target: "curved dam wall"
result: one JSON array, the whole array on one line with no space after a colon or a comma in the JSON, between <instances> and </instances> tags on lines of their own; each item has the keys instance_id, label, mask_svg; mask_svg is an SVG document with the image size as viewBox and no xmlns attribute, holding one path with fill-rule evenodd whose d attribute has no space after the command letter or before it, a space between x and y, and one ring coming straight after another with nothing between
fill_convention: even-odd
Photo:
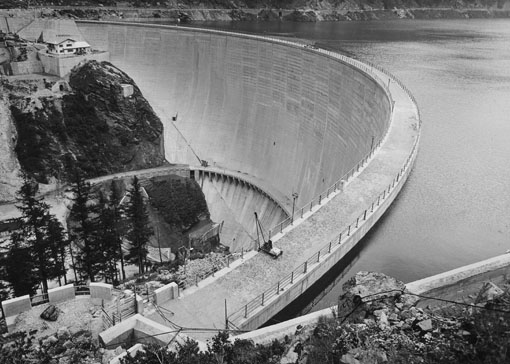
<instances>
[{"instance_id":1,"label":"curved dam wall","mask_svg":"<svg viewBox=\"0 0 510 364\"><path fill-rule=\"evenodd\" d=\"M255 176L284 198L281 204L292 205L292 192L298 192L296 207L300 207L322 192L359 162L384 135L390 121L391 103L382 87L372 78L360 70L337 59L303 48L260 40L247 36L164 26L126 24L77 22L86 40L96 49L110 51L112 62L125 71L133 78L165 124L166 156L170 162L198 165L199 159L205 160L212 166ZM171 117L178 113L177 121L173 122Z\"/></svg>"},{"instance_id":2,"label":"curved dam wall","mask_svg":"<svg viewBox=\"0 0 510 364\"><path fill-rule=\"evenodd\" d=\"M275 226L287 218L287 214L273 197L269 196L255 185L237 176L214 172L209 168L203 168L194 171L194 177L201 187L206 199L212 219L219 220L215 217L220 217L224 222L221 234L221 240L222 244L229 246L231 252L237 252L258 249L256 227L254 219L254 211L258 212L262 226Z\"/></svg>"}]
</instances>

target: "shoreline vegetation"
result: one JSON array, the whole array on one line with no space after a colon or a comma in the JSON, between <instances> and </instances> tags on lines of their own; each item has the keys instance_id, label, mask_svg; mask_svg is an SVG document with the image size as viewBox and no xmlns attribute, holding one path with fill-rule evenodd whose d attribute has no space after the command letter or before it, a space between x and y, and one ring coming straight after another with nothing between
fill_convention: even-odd
<instances>
[{"instance_id":1,"label":"shoreline vegetation","mask_svg":"<svg viewBox=\"0 0 510 364\"><path fill-rule=\"evenodd\" d=\"M184 23L195 21L281 21L304 22L331 21L360 21L402 19L466 19L489 18L510 18L510 0L484 0L480 1L468 0L434 0L430 1L412 0L311 0L304 1L294 0L277 1L269 0L209 0L200 2L192 0L174 1L140 0L116 2L111 0L51 1L42 0L30 2L30 7L26 6L26 1L16 0L0 0L0 17L22 17L27 16L118 21L133 21L154 22L163 21Z\"/></svg>"}]
</instances>

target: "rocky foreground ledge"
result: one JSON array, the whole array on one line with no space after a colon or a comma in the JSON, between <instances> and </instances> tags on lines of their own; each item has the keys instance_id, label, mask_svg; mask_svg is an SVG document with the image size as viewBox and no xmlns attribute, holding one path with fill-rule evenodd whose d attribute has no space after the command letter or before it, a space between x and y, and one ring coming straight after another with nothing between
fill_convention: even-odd
<instances>
[{"instance_id":1,"label":"rocky foreground ledge","mask_svg":"<svg viewBox=\"0 0 510 364\"><path fill-rule=\"evenodd\" d=\"M477 295L471 295L468 301L434 301L438 304L421 307L420 300L424 298L406 291L404 283L380 273L360 272L343 285L344 293L339 299L338 309L328 318L321 318L317 324L300 326L292 337L287 337L288 346L286 355L282 358L281 363L310 363L331 362L348 364L409 363L507 363L510 358L508 343L510 335L510 294L507 285L499 287L489 282L483 283Z\"/></svg>"}]
</instances>

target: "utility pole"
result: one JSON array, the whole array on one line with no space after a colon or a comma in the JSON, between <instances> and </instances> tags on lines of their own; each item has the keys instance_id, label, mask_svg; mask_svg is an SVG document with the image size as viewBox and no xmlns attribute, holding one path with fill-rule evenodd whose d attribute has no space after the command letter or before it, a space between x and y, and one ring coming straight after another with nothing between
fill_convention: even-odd
<instances>
[{"instance_id":1,"label":"utility pole","mask_svg":"<svg viewBox=\"0 0 510 364\"><path fill-rule=\"evenodd\" d=\"M228 327L228 322L227 305L227 300L225 297L225 306L224 304L225 312L225 329L228 330L229 326Z\"/></svg>"},{"instance_id":2,"label":"utility pole","mask_svg":"<svg viewBox=\"0 0 510 364\"><path fill-rule=\"evenodd\" d=\"M295 193L292 193L293 200L292 211L291 221L291 225L293 225L294 219L295 203L295 202L298 197L298 193L297 192L293 192Z\"/></svg>"},{"instance_id":3,"label":"utility pole","mask_svg":"<svg viewBox=\"0 0 510 364\"><path fill-rule=\"evenodd\" d=\"M159 254L160 259L160 263L162 263L162 255L160 241L159 228L157 224L156 226L157 240L158 244Z\"/></svg>"}]
</instances>

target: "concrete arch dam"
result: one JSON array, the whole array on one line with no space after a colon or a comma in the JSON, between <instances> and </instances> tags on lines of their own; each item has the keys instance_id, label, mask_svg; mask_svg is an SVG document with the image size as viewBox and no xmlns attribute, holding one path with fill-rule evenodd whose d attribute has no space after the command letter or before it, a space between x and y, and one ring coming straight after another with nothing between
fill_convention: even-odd
<instances>
[{"instance_id":1,"label":"concrete arch dam","mask_svg":"<svg viewBox=\"0 0 510 364\"><path fill-rule=\"evenodd\" d=\"M408 177L417 154L420 131L419 111L412 95L399 81L384 71L327 51L318 51L298 44L255 36L154 25L78 22L85 37L95 48L110 51L112 61L132 76L165 123L165 151L169 161L189 164L201 180L233 184L244 181L279 206L288 216L292 208L292 195L296 193L296 224L273 230L273 240L284 253L277 261L264 254L250 252L217 275L179 293L181 298L161 302L162 307L174 313L171 321L185 327L231 327L249 330L259 327L307 290L353 248L378 220L394 200ZM243 203L243 192L224 185L211 185L211 190L230 190L231 207L237 203L236 217L250 216L254 208L264 203L262 199L249 206ZM165 325L165 319L154 313L149 317ZM347 181L338 193L339 177ZM224 317L226 301L228 305L228 318ZM208 161L208 167L200 166L202 160ZM178 113L177 121L171 118Z\"/></svg>"},{"instance_id":2,"label":"concrete arch dam","mask_svg":"<svg viewBox=\"0 0 510 364\"><path fill-rule=\"evenodd\" d=\"M218 183L230 183L229 179L215 180L215 187L208 183L204 191L215 220L228 220L234 215L240 219L231 223L230 234L223 242L246 240L245 248L253 242L245 235L255 235L253 212L258 210L266 229L270 229L292 211L292 193L297 193L296 209L324 191L358 163L385 134L390 120L390 100L381 86L372 78L355 67L304 48L260 40L252 37L172 27L126 24L94 24L79 21L78 26L93 48L110 51L112 62L128 73L133 78L165 124L165 151L168 162L198 165L203 159L212 167L242 174L263 190L277 197L281 210L278 214L261 199L259 207L238 191L232 194L240 197L226 202L218 192L227 190Z\"/></svg>"}]
</instances>

